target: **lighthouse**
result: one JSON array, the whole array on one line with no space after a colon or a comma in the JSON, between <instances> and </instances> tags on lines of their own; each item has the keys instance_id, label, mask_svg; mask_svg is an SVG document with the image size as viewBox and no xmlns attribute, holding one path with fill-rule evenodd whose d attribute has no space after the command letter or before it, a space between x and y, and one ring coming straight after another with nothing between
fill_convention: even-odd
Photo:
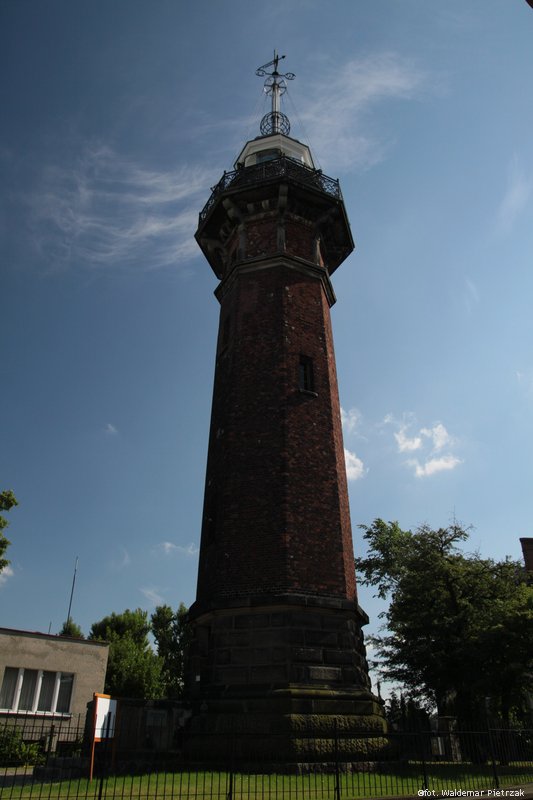
<instances>
[{"instance_id":1,"label":"lighthouse","mask_svg":"<svg viewBox=\"0 0 533 800\"><path fill-rule=\"evenodd\" d=\"M336 300L331 276L355 247L339 183L316 167L309 146L290 136L290 121L280 109L280 100L293 73L280 73L280 55L272 61L257 70L271 99L271 109L260 122L260 135L245 144L232 170L223 174L200 214L196 240L219 282L215 292L220 312L204 500L196 602L190 608L192 639L186 685L193 704L193 730L206 733L230 731L274 733L325 729L334 722L355 731L383 731L382 707L371 691L362 632L367 617L358 604L341 421L330 311Z\"/></svg>"}]
</instances>

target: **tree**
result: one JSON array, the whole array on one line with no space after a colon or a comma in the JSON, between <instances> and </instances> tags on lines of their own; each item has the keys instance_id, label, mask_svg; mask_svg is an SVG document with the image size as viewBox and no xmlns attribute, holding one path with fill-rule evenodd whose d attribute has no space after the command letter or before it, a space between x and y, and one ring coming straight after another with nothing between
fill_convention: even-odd
<instances>
[{"instance_id":1,"label":"tree","mask_svg":"<svg viewBox=\"0 0 533 800\"><path fill-rule=\"evenodd\" d=\"M430 730L430 720L428 710L415 699L411 697L405 698L400 692L400 695L393 691L387 699L385 705L385 712L386 718L393 730L408 731Z\"/></svg>"},{"instance_id":2,"label":"tree","mask_svg":"<svg viewBox=\"0 0 533 800\"><path fill-rule=\"evenodd\" d=\"M75 638L84 639L83 633L80 627L70 618L64 622L62 627L58 635L68 637Z\"/></svg>"},{"instance_id":3,"label":"tree","mask_svg":"<svg viewBox=\"0 0 533 800\"><path fill-rule=\"evenodd\" d=\"M4 558L3 556L7 548L11 543L5 536L3 532L10 522L2 515L0 513L0 573L10 564L9 560ZM9 511L12 507L17 506L18 502L14 494L11 490L6 490L0 493L0 511L5 512Z\"/></svg>"},{"instance_id":4,"label":"tree","mask_svg":"<svg viewBox=\"0 0 533 800\"><path fill-rule=\"evenodd\" d=\"M362 583L376 587L378 596L391 599L388 609L382 616L386 619L386 634L374 638L382 674L404 685L413 696L422 696L435 704L440 714L452 713L467 719L479 715L487 697L491 698L492 708L508 720L513 711L521 708L524 693L532 687L533 645L533 587L528 586L525 571L520 563L507 559L499 562L459 551L459 547L468 537L468 531L457 523L434 531L424 524L414 532L401 530L397 522L387 523L377 518L371 526L361 525L368 545L368 556L357 563Z\"/></svg>"},{"instance_id":5,"label":"tree","mask_svg":"<svg viewBox=\"0 0 533 800\"><path fill-rule=\"evenodd\" d=\"M128 609L121 614L114 613L93 624L88 639L108 641L110 646L108 663L105 682L105 692L115 696L157 699L163 696L162 666L164 662L151 649L148 637L151 628L147 612L138 609L134 611Z\"/></svg>"},{"instance_id":6,"label":"tree","mask_svg":"<svg viewBox=\"0 0 533 800\"><path fill-rule=\"evenodd\" d=\"M176 699L181 697L183 693L185 664L186 654L190 638L190 631L187 620L188 608L181 602L179 607L175 613L169 605L158 606L151 617L152 630L157 646L157 651L163 662L163 670L162 674L165 687L165 694L170 699Z\"/></svg>"}]
</instances>

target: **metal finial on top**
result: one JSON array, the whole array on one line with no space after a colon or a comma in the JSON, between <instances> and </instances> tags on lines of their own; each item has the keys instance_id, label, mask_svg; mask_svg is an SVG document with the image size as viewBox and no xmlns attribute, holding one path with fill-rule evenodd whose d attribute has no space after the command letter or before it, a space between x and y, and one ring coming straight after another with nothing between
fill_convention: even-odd
<instances>
[{"instance_id":1,"label":"metal finial on top","mask_svg":"<svg viewBox=\"0 0 533 800\"><path fill-rule=\"evenodd\" d=\"M278 65L280 60L285 58L285 55L279 56L274 50L274 59L256 70L256 75L260 77L267 76L264 85L264 90L267 95L271 95L272 101L272 105L271 112L265 115L262 119L260 125L260 130L262 135L269 135L279 133L286 135L290 134L290 123L288 117L280 111L280 96L286 92L286 85L285 80L294 80L295 74L290 72L281 75L278 71ZM269 67L273 67L273 71L269 72Z\"/></svg>"}]
</instances>

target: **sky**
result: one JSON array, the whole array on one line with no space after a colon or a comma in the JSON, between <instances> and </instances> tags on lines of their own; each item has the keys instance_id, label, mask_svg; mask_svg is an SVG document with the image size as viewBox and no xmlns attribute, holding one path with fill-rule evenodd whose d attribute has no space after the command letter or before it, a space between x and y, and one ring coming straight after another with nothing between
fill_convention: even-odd
<instances>
[{"instance_id":1,"label":"sky","mask_svg":"<svg viewBox=\"0 0 533 800\"><path fill-rule=\"evenodd\" d=\"M0 489L13 489L20 505L9 513L10 565L0 576L1 626L57 633L67 616L74 566L79 558L71 615L87 634L93 622L112 612L194 601L218 314L215 278L194 240L198 214L224 170L229 170L245 142L256 135L269 101L254 70L278 53L286 54L282 69L296 73L281 106L292 122L292 135L309 145L320 169L340 182L357 249L333 275L337 302L332 311L356 556L365 552L360 526L380 517L406 528L447 526L453 519L474 527L466 548L492 558L521 557L519 538L532 536L533 299L533 10L525 0L234 0L0 0L1 125L0 130L0 265L2 388L0 395ZM370 588L361 587L359 598L377 631L379 606Z\"/></svg>"}]
</instances>

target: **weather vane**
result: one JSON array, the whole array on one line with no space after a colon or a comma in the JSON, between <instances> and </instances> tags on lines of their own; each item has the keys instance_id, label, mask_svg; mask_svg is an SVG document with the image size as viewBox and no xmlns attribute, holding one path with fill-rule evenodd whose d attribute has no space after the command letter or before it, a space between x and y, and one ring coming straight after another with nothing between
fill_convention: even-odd
<instances>
[{"instance_id":1,"label":"weather vane","mask_svg":"<svg viewBox=\"0 0 533 800\"><path fill-rule=\"evenodd\" d=\"M288 117L280 111L280 97L287 91L286 80L292 80L296 77L291 71L284 74L278 72L279 61L285 58L285 55L279 56L274 50L274 59L255 70L258 77L266 77L264 84L264 90L266 94L271 96L272 102L271 111L262 118L260 125L260 130L262 135L269 135L280 133L287 135L290 133L290 123ZM272 71L267 70L273 67Z\"/></svg>"}]
</instances>

